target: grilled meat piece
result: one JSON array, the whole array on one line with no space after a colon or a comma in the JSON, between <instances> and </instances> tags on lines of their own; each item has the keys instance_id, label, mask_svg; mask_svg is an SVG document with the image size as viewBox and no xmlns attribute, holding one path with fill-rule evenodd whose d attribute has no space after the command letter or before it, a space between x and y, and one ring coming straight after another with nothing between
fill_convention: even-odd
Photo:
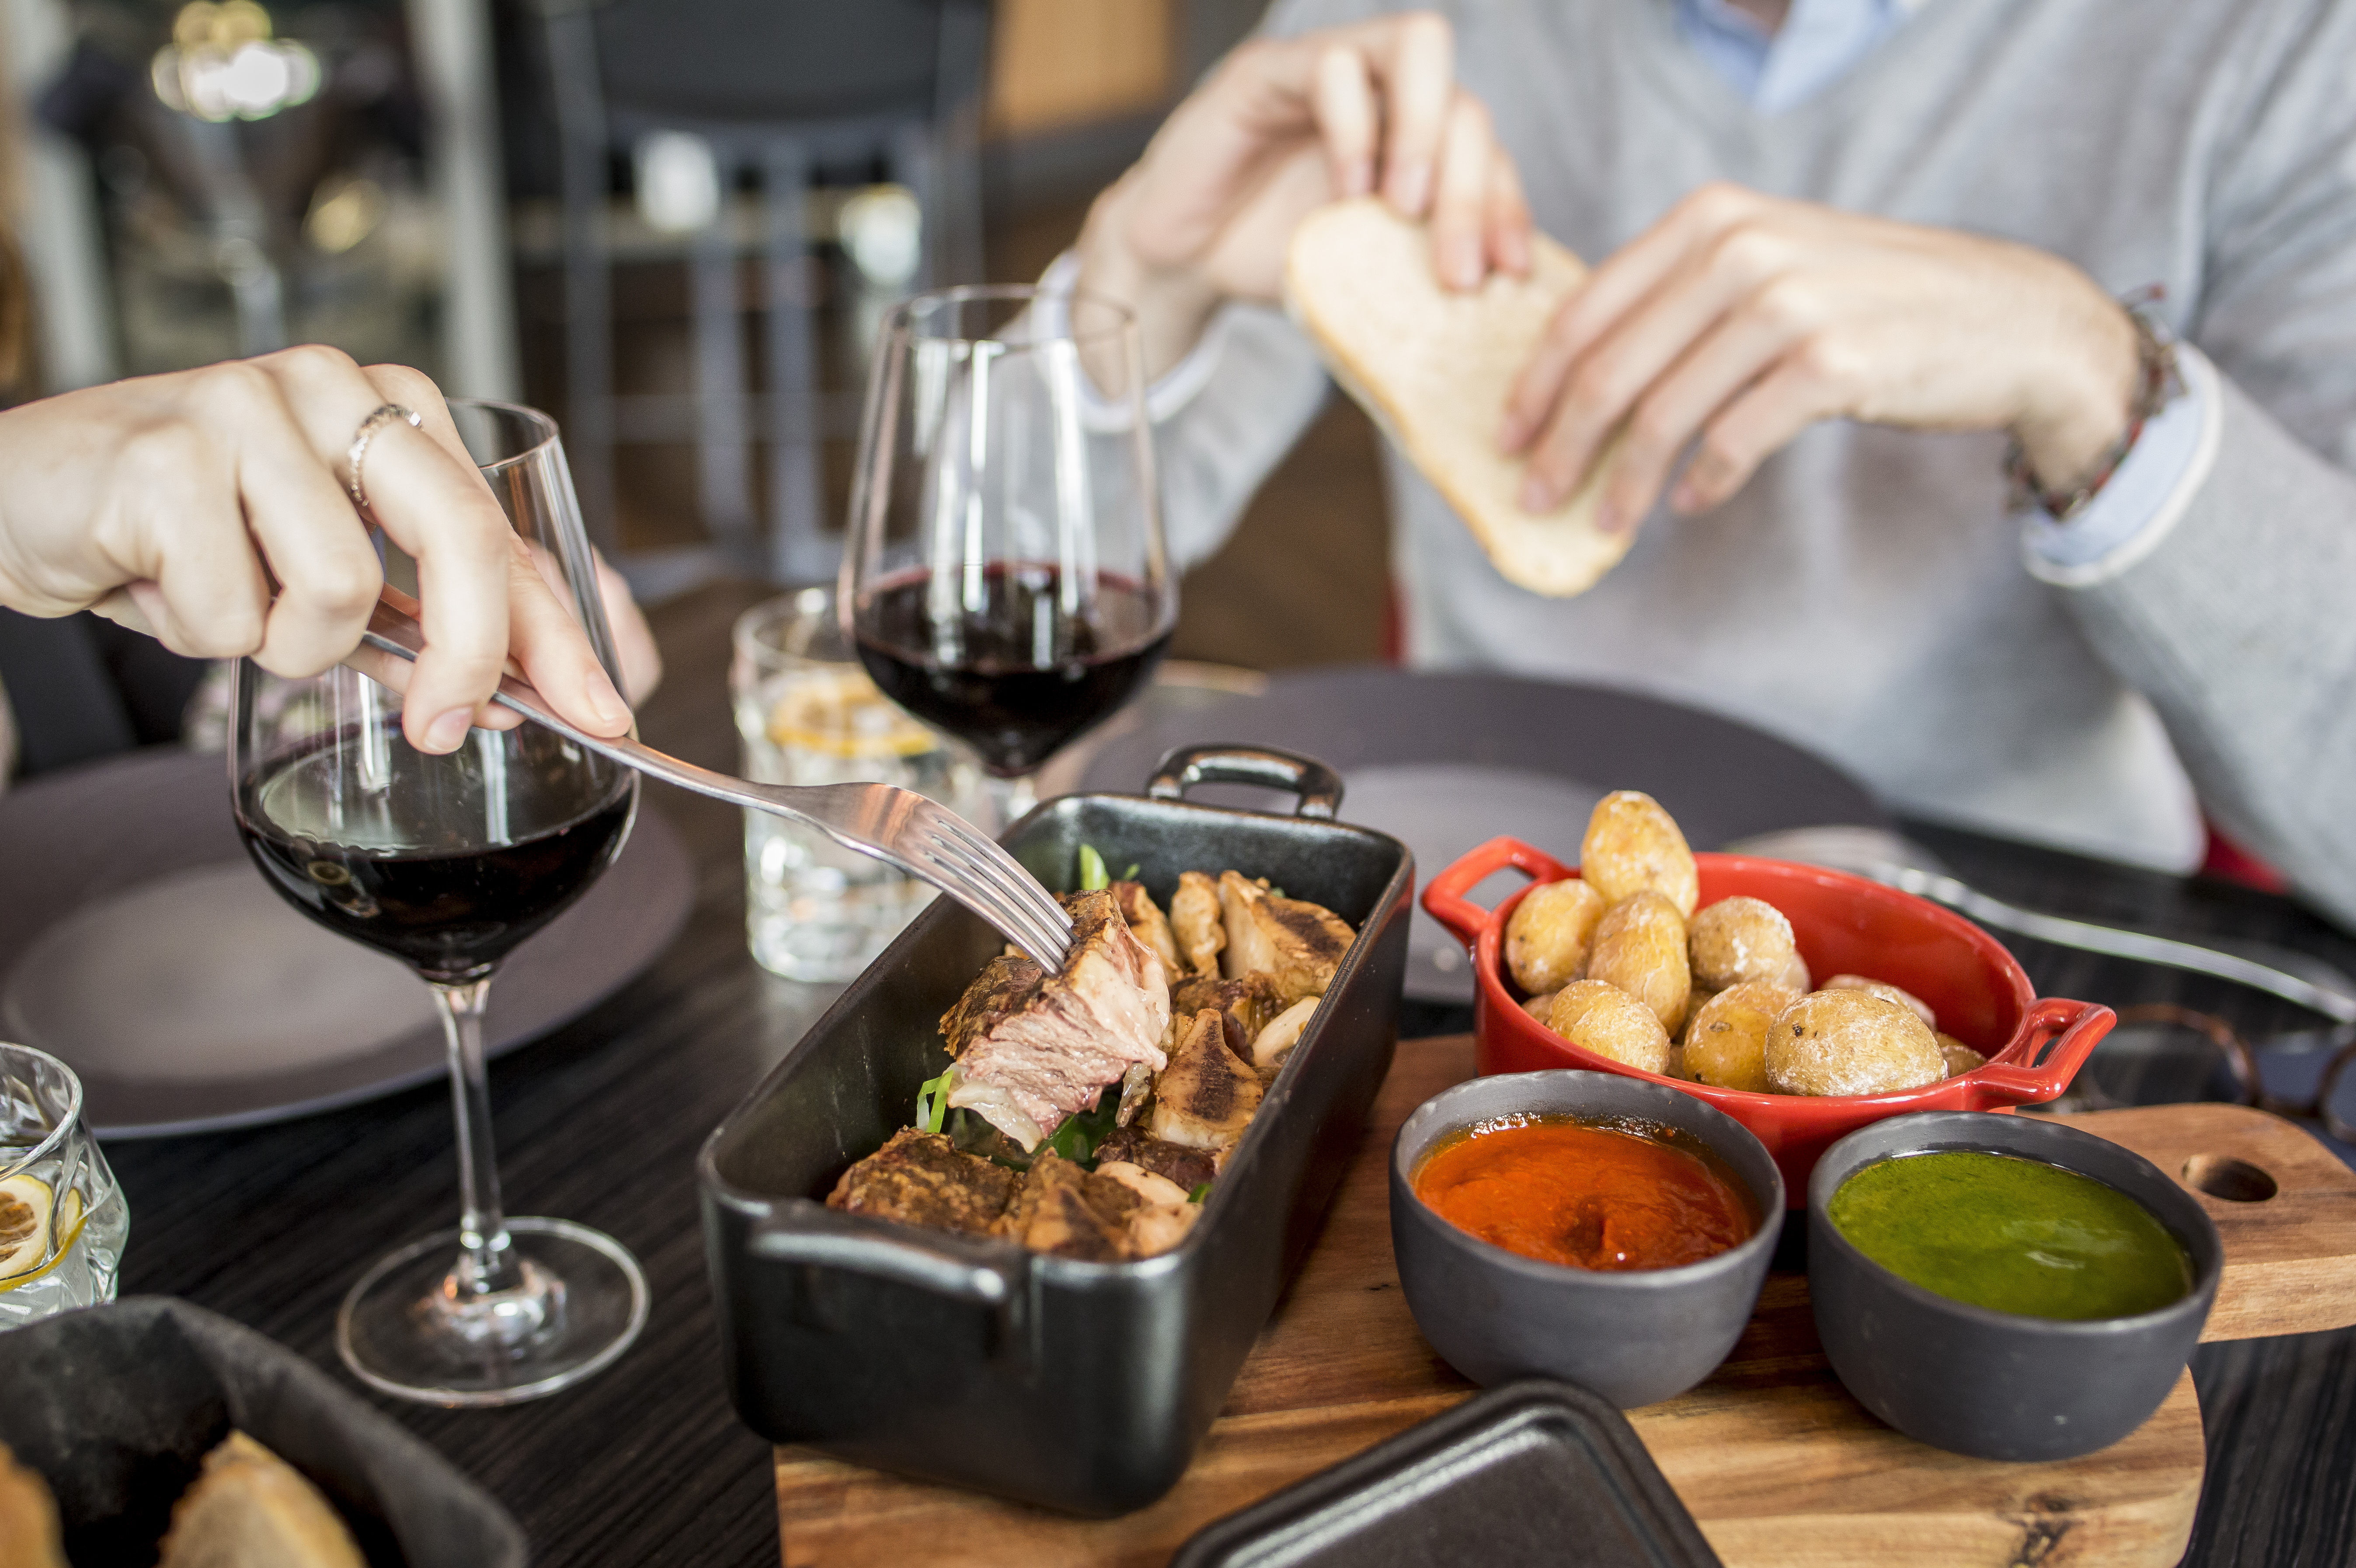
<instances>
[{"instance_id":1,"label":"grilled meat piece","mask_svg":"<svg viewBox=\"0 0 2356 1568\"><path fill-rule=\"evenodd\" d=\"M1169 1065L1156 1077L1154 1104L1147 1125L1155 1138L1218 1151L1233 1145L1241 1136L1262 1098L1262 1086L1253 1069L1226 1047L1223 1014L1206 1008L1182 1029L1179 1047Z\"/></svg>"},{"instance_id":2,"label":"grilled meat piece","mask_svg":"<svg viewBox=\"0 0 2356 1568\"><path fill-rule=\"evenodd\" d=\"M1190 1231L1201 1213L1200 1206L1188 1200L1188 1193L1165 1178L1127 1162L1099 1161L1096 1173L1098 1177L1117 1181L1135 1191L1141 1202L1129 1221L1129 1239L1131 1255L1141 1258L1155 1255L1177 1245Z\"/></svg>"},{"instance_id":3,"label":"grilled meat piece","mask_svg":"<svg viewBox=\"0 0 2356 1568\"><path fill-rule=\"evenodd\" d=\"M882 1148L847 1169L826 1200L829 1207L933 1229L988 1234L1007 1206L1019 1180L1016 1174L980 1157L957 1150L947 1136L907 1127L900 1129Z\"/></svg>"},{"instance_id":4,"label":"grilled meat piece","mask_svg":"<svg viewBox=\"0 0 2356 1568\"><path fill-rule=\"evenodd\" d=\"M1168 1142L1155 1137L1138 1126L1118 1128L1099 1145L1096 1153L1100 1172L1108 1163L1128 1163L1162 1177L1187 1193L1214 1180L1218 1171L1215 1152Z\"/></svg>"},{"instance_id":5,"label":"grilled meat piece","mask_svg":"<svg viewBox=\"0 0 2356 1568\"><path fill-rule=\"evenodd\" d=\"M1035 1252L1099 1262L1114 1262L1130 1256L1130 1221L1145 1203L1135 1190L1118 1180L1093 1174L1049 1151L1033 1162L993 1232Z\"/></svg>"},{"instance_id":6,"label":"grilled meat piece","mask_svg":"<svg viewBox=\"0 0 2356 1568\"><path fill-rule=\"evenodd\" d=\"M1170 1019L1166 973L1159 957L1130 932L1108 890L1097 890L1066 899L1074 922L1073 944L1061 975L1047 975L1029 958L994 958L940 1022L956 1063L948 1104L971 1109L1030 1150L1074 1112L1093 1104L1105 1086L1121 1081L1131 1064L1143 1061L1159 1071L1168 1060L1162 1045Z\"/></svg>"},{"instance_id":7,"label":"grilled meat piece","mask_svg":"<svg viewBox=\"0 0 2356 1568\"><path fill-rule=\"evenodd\" d=\"M1327 910L1312 902L1280 897L1234 871L1222 872L1218 886L1226 945L1221 958L1222 973L1231 977L1257 971L1269 975L1287 1003L1323 993L1355 936L1352 927Z\"/></svg>"},{"instance_id":8,"label":"grilled meat piece","mask_svg":"<svg viewBox=\"0 0 2356 1568\"><path fill-rule=\"evenodd\" d=\"M1192 973L1214 976L1220 973L1219 955L1227 940L1224 927L1217 883L1212 877L1198 871L1183 872L1170 909L1173 929Z\"/></svg>"},{"instance_id":9,"label":"grilled meat piece","mask_svg":"<svg viewBox=\"0 0 2356 1568\"><path fill-rule=\"evenodd\" d=\"M1182 958L1173 928L1142 884L1132 880L1113 881L1108 890L1130 931L1160 957L1170 979L1174 981L1187 971L1185 961Z\"/></svg>"},{"instance_id":10,"label":"grilled meat piece","mask_svg":"<svg viewBox=\"0 0 2356 1568\"><path fill-rule=\"evenodd\" d=\"M1286 1007L1287 1000L1272 977L1256 971L1229 979L1214 976L1193 976L1173 986L1172 997L1173 1018L1184 1019L1205 1008L1221 1011L1226 1027L1227 1047L1242 1059L1251 1061L1251 1047L1264 1028Z\"/></svg>"}]
</instances>

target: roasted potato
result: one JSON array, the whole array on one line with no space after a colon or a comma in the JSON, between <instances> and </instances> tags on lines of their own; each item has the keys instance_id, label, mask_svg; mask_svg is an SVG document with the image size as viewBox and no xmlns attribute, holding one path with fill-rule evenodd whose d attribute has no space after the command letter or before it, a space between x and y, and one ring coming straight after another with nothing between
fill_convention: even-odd
<instances>
[{"instance_id":1,"label":"roasted potato","mask_svg":"<svg viewBox=\"0 0 2356 1568\"><path fill-rule=\"evenodd\" d=\"M1812 992L1780 1011L1771 1026L1763 1055L1769 1087L1777 1093L1815 1095L1867 1095L1894 1093L1937 1083L1947 1074L1933 1031L1904 1006L1859 988Z\"/></svg>"},{"instance_id":2,"label":"roasted potato","mask_svg":"<svg viewBox=\"0 0 2356 1568\"><path fill-rule=\"evenodd\" d=\"M1682 919L1691 918L1698 900L1697 874L1689 847L1671 816L1649 796L1636 791L1618 791L1604 797L1594 808L1582 842L1580 875L1609 904L1616 904L1640 891L1655 891L1669 900Z\"/></svg>"},{"instance_id":3,"label":"roasted potato","mask_svg":"<svg viewBox=\"0 0 2356 1568\"><path fill-rule=\"evenodd\" d=\"M1703 908L1691 918L1689 953L1694 982L1719 990L1752 981L1779 981L1797 952L1790 921L1771 904L1756 898L1739 896L1723 899Z\"/></svg>"},{"instance_id":4,"label":"roasted potato","mask_svg":"<svg viewBox=\"0 0 2356 1568\"><path fill-rule=\"evenodd\" d=\"M1935 1030L1937 1020L1932 1008L1918 997L1898 987L1863 976L1852 974L1838 974L1827 979L1820 988L1826 990L1861 990L1908 1008L1927 1026Z\"/></svg>"},{"instance_id":5,"label":"roasted potato","mask_svg":"<svg viewBox=\"0 0 2356 1568\"><path fill-rule=\"evenodd\" d=\"M1584 977L1611 984L1639 1000L1653 1011L1665 1031L1674 1039L1685 1021L1691 988L1686 924L1673 901L1656 891L1643 891L1610 908L1596 925Z\"/></svg>"},{"instance_id":6,"label":"roasted potato","mask_svg":"<svg viewBox=\"0 0 2356 1568\"><path fill-rule=\"evenodd\" d=\"M1508 968L1516 984L1532 996L1551 992L1580 976L1588 955L1594 928L1608 906L1603 897L1581 880L1570 879L1534 888L1517 905L1505 928L1505 955Z\"/></svg>"},{"instance_id":7,"label":"roasted potato","mask_svg":"<svg viewBox=\"0 0 2356 1568\"><path fill-rule=\"evenodd\" d=\"M1934 1037L1945 1065L1945 1076L1950 1077L1959 1076L1986 1064L1987 1058L1980 1052L1951 1035L1939 1031Z\"/></svg>"},{"instance_id":8,"label":"roasted potato","mask_svg":"<svg viewBox=\"0 0 2356 1568\"><path fill-rule=\"evenodd\" d=\"M1669 1061L1670 1040L1652 1009L1612 985L1596 980L1580 980L1569 985L1557 996L1548 1015L1547 1027L1580 1048L1646 1072L1662 1072Z\"/></svg>"},{"instance_id":9,"label":"roasted potato","mask_svg":"<svg viewBox=\"0 0 2356 1568\"><path fill-rule=\"evenodd\" d=\"M1778 983L1797 995L1805 995L1815 989L1809 966L1799 954L1794 952L1783 973L1775 978Z\"/></svg>"},{"instance_id":10,"label":"roasted potato","mask_svg":"<svg viewBox=\"0 0 2356 1568\"><path fill-rule=\"evenodd\" d=\"M1547 1022L1553 1001L1558 992L1549 991L1545 993L1528 997L1522 1004L1524 1010L1532 1018L1543 1025Z\"/></svg>"},{"instance_id":11,"label":"roasted potato","mask_svg":"<svg viewBox=\"0 0 2356 1568\"><path fill-rule=\"evenodd\" d=\"M1690 1034L1698 1014L1713 997L1720 993L1696 984L1690 990L1685 1025L1678 1037L1678 1043L1682 1045L1685 1036Z\"/></svg>"},{"instance_id":12,"label":"roasted potato","mask_svg":"<svg viewBox=\"0 0 2356 1568\"><path fill-rule=\"evenodd\" d=\"M1695 1011L1684 1040L1685 1077L1710 1085L1753 1093L1772 1092L1764 1066L1765 1040L1778 1015L1799 997L1772 980L1745 982L1718 993Z\"/></svg>"}]
</instances>

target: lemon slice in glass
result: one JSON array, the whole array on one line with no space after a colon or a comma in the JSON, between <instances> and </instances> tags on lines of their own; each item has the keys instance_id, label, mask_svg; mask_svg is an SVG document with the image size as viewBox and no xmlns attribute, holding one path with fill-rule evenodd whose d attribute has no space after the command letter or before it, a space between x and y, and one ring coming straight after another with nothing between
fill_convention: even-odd
<instances>
[{"instance_id":1,"label":"lemon slice in glass","mask_svg":"<svg viewBox=\"0 0 2356 1568\"><path fill-rule=\"evenodd\" d=\"M40 1265L48 1255L53 1193L48 1182L27 1173L0 1179L0 1279L12 1279Z\"/></svg>"},{"instance_id":2,"label":"lemon slice in glass","mask_svg":"<svg viewBox=\"0 0 2356 1568\"><path fill-rule=\"evenodd\" d=\"M780 693L770 710L766 726L769 741L777 745L840 758L917 756L938 746L938 738L885 698L862 670L816 672L795 679Z\"/></svg>"}]
</instances>

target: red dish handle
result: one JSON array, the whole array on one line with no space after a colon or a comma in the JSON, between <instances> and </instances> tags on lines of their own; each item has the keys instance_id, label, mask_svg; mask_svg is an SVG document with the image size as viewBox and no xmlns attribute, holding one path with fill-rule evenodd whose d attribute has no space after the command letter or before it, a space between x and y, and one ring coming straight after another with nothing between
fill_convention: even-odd
<instances>
[{"instance_id":1,"label":"red dish handle","mask_svg":"<svg viewBox=\"0 0 2356 1568\"><path fill-rule=\"evenodd\" d=\"M1427 885L1420 900L1425 910L1469 947L1492 913L1465 896L1470 890L1497 871L1510 866L1542 882L1558 881L1573 875L1571 869L1525 842L1508 836L1496 837L1471 850L1436 875Z\"/></svg>"},{"instance_id":2,"label":"red dish handle","mask_svg":"<svg viewBox=\"0 0 2356 1568\"><path fill-rule=\"evenodd\" d=\"M2042 1063L2034 1066L1995 1063L1976 1070L1968 1076L1977 1090L1980 1106L2051 1101L2064 1091L2094 1048L2116 1023L2116 1016L2108 1007L2061 998L2038 1000L2023 1021L2027 1042L2017 1057L2021 1063L2034 1063L2050 1040L2052 1050Z\"/></svg>"}]
</instances>

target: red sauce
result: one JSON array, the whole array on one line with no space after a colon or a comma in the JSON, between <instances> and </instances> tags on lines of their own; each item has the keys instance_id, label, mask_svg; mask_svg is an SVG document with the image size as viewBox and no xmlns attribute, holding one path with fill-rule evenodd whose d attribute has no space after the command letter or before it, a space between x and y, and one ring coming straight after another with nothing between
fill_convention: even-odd
<instances>
[{"instance_id":1,"label":"red sauce","mask_svg":"<svg viewBox=\"0 0 2356 1568\"><path fill-rule=\"evenodd\" d=\"M1596 1270L1644 1270L1692 1264L1737 1245L1752 1234L1756 1219L1736 1181L1688 1149L1640 1130L1562 1120L1520 1117L1483 1125L1430 1155L1414 1176L1414 1191L1424 1203L1460 1228L1486 1242L1534 1259Z\"/></svg>"}]
</instances>

